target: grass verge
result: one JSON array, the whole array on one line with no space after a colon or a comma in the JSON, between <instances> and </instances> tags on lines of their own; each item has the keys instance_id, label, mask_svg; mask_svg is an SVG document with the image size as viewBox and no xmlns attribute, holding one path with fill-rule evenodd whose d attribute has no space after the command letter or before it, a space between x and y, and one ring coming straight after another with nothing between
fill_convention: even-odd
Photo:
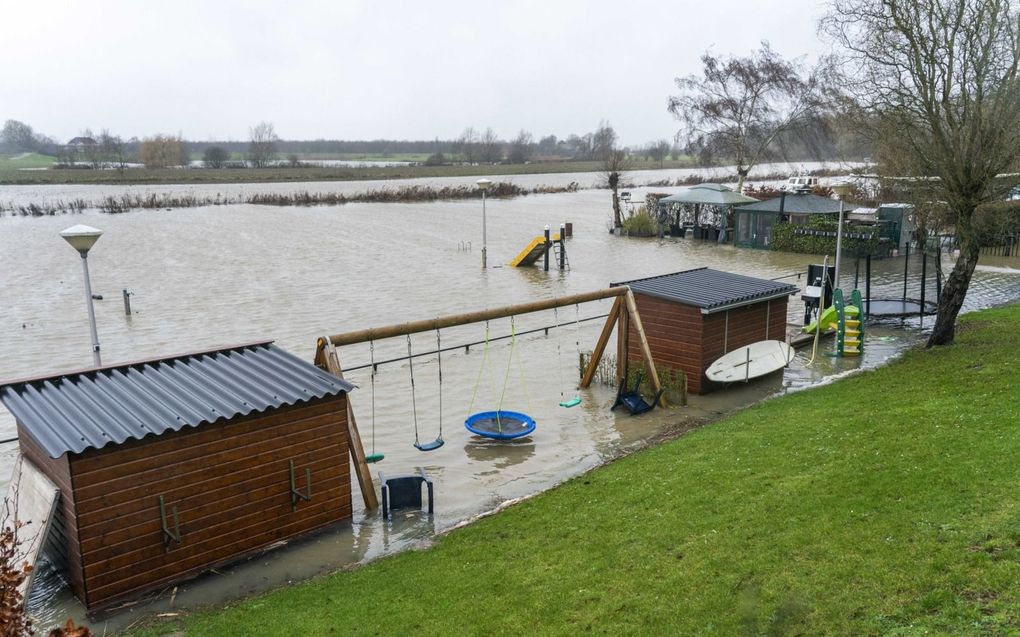
<instances>
[{"instance_id":1,"label":"grass verge","mask_svg":"<svg viewBox=\"0 0 1020 637\"><path fill-rule=\"evenodd\" d=\"M1020 377L1020 306L979 312L965 318L955 347L913 351L886 367L826 386L765 402L715 424L594 471L495 516L439 538L430 550L404 553L259 597L146 627L139 634L229 635L424 634L574 634L590 631L609 634L824 635L1016 634L1020 629L1020 409L1017 388Z\"/></svg>"}]
</instances>

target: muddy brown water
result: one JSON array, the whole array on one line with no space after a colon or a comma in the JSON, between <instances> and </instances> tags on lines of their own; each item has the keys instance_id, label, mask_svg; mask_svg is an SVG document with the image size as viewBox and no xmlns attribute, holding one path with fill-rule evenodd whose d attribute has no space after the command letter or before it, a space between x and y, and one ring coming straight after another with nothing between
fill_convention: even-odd
<instances>
[{"instance_id":1,"label":"muddy brown water","mask_svg":"<svg viewBox=\"0 0 1020 637\"><path fill-rule=\"evenodd\" d=\"M705 266L767 278L801 273L820 257L739 249L693 240L620 238L608 234L608 195L602 190L488 201L489 270L480 269L481 204L476 201L415 204L352 204L340 207L279 208L241 205L107 215L96 213L50 218L0 220L0 380L88 367L91 358L78 257L56 234L75 222L95 225L106 232L90 255L94 291L105 298L95 304L104 361L110 363L269 339L310 360L316 336L602 288L611 282ZM481 345L444 354L442 388L434 356L414 360L419 437L432 440L439 432L439 401L442 397L444 448L427 454L416 451L407 361L380 366L375 382L375 428L371 418L372 382L366 368L349 374L359 388L352 395L366 445L387 456L372 469L401 474L422 466L436 479L436 515L399 515L392 525L364 512L356 489L354 522L165 591L94 623L116 631L148 614L178 610L252 594L404 549L514 498L535 494L656 437L688 418L710 418L779 393L813 386L857 369L882 364L921 338L917 319L872 326L862 360L821 356L808 368L809 351L801 350L788 371L691 401L691 407L657 411L635 418L609 411L614 391L601 385L579 393L584 402L574 409L559 408L558 401L575 393L578 348L591 349L602 321L574 321L607 312L609 303L596 303L516 318L517 331L562 323L561 328L491 344L486 368ZM463 420L470 413L496 407L512 349L514 355L502 407L526 412L539 422L534 436L511 445L483 442L464 431ZM504 265L546 225L573 222L574 236L568 243L570 272L509 268ZM56 573L44 568L29 606L43 627L85 614ZM1020 272L1007 261L980 266L967 304L970 310L1020 297ZM903 259L873 262L873 295L901 295ZM484 326L474 324L442 332L443 346L483 340ZM376 361L406 355L406 340L394 339L375 344ZM352 346L340 351L346 368L369 362L368 346ZM5 487L15 450L10 444L0 448L0 487ZM435 333L411 337L415 352L435 348ZM0 439L13 435L12 417L0 410ZM134 315L124 316L120 289L131 289ZM910 296L919 294L919 261L911 264ZM790 303L789 322L800 323L803 308L795 296ZM510 334L509 319L491 322L492 335ZM843 276L853 278L853 260L846 260ZM933 263L927 293L934 297Z\"/></svg>"}]
</instances>

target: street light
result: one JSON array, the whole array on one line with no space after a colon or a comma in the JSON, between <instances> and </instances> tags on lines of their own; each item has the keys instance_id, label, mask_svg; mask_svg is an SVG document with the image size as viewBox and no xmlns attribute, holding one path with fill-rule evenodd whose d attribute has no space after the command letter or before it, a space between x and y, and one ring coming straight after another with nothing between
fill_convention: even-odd
<instances>
[{"instance_id":1,"label":"street light","mask_svg":"<svg viewBox=\"0 0 1020 637\"><path fill-rule=\"evenodd\" d=\"M87 254L102 234L101 230L85 225L77 225L64 230L60 234L71 246L79 252L82 262L86 300L90 324L94 363L96 367L101 366L100 349L98 338L87 260Z\"/></svg>"},{"instance_id":2,"label":"street light","mask_svg":"<svg viewBox=\"0 0 1020 637\"><path fill-rule=\"evenodd\" d=\"M482 241L482 267L487 268L486 226L486 191L491 188L493 182L485 178L481 179L477 180L476 184L482 193L483 205L483 226L482 230L483 234Z\"/></svg>"}]
</instances>

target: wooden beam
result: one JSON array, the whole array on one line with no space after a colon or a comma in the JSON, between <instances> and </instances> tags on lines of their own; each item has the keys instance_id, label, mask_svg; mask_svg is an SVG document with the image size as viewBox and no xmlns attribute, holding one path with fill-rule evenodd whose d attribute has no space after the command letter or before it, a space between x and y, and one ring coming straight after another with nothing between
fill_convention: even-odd
<instances>
[{"instance_id":1,"label":"wooden beam","mask_svg":"<svg viewBox=\"0 0 1020 637\"><path fill-rule=\"evenodd\" d=\"M657 394L662 389L660 381L642 323L639 315L634 296L629 287L624 297L626 304L626 308L638 336L644 359L647 366L654 390ZM662 408L666 406L666 401L664 396L660 394L659 404Z\"/></svg>"},{"instance_id":2,"label":"wooden beam","mask_svg":"<svg viewBox=\"0 0 1020 637\"><path fill-rule=\"evenodd\" d=\"M588 365L582 377L579 388L588 388L593 379L607 343L612 332L618 316L621 312L621 299L617 298L610 311L588 363Z\"/></svg>"},{"instance_id":3,"label":"wooden beam","mask_svg":"<svg viewBox=\"0 0 1020 637\"><path fill-rule=\"evenodd\" d=\"M629 292L627 285L589 292L484 310L452 315L376 328L372 328L330 336L327 340L335 347L437 330L462 325L552 309L565 306L611 298L620 298Z\"/></svg>"},{"instance_id":4,"label":"wooden beam","mask_svg":"<svg viewBox=\"0 0 1020 637\"><path fill-rule=\"evenodd\" d=\"M629 360L629 312L620 311L618 314L617 329L617 359L616 382L618 386L626 376Z\"/></svg>"},{"instance_id":5,"label":"wooden beam","mask_svg":"<svg viewBox=\"0 0 1020 637\"><path fill-rule=\"evenodd\" d=\"M368 465L356 420L351 399L348 394L347 399L347 417L350 454L355 466L360 489L362 493L365 506L367 510L375 510L379 506L370 469ZM343 372L336 349L325 336L317 340L316 364L335 376L343 380Z\"/></svg>"}]
</instances>

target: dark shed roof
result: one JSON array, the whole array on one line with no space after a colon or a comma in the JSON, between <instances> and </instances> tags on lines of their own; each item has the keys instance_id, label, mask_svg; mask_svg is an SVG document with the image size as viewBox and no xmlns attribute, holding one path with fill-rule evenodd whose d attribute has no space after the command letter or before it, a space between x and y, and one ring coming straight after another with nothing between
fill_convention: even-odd
<instances>
[{"instance_id":1,"label":"dark shed roof","mask_svg":"<svg viewBox=\"0 0 1020 637\"><path fill-rule=\"evenodd\" d=\"M635 292L700 308L704 315L749 304L787 296L798 291L796 286L786 283L704 268L695 269L625 282L613 283L612 286L627 285Z\"/></svg>"},{"instance_id":2,"label":"dark shed roof","mask_svg":"<svg viewBox=\"0 0 1020 637\"><path fill-rule=\"evenodd\" d=\"M353 385L330 374L266 341L256 344L95 369L40 379L17 381L0 387L0 399L32 438L54 459L68 452L79 453L85 450L179 430L301 402L337 395L352 389Z\"/></svg>"},{"instance_id":3,"label":"dark shed roof","mask_svg":"<svg viewBox=\"0 0 1020 637\"><path fill-rule=\"evenodd\" d=\"M784 214L835 214L839 212L840 201L829 198L807 193L791 193L786 195L783 207ZM778 213L783 196L776 198L734 207L735 212L747 211L758 212L769 212Z\"/></svg>"}]
</instances>

